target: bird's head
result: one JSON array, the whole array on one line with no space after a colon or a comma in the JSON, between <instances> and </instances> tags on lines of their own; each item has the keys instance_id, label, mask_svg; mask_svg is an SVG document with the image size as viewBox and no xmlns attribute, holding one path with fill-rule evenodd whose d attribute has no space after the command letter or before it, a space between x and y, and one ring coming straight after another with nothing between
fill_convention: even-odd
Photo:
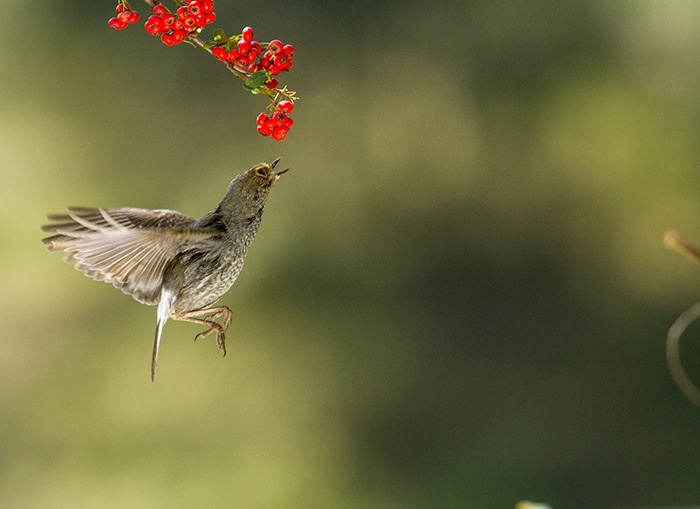
<instances>
[{"instance_id":1,"label":"bird's head","mask_svg":"<svg viewBox=\"0 0 700 509\"><path fill-rule=\"evenodd\" d=\"M278 158L269 163L259 163L242 172L231 181L226 195L219 205L219 211L233 220L240 220L261 214L271 187L287 169L277 172L273 171L282 158Z\"/></svg>"}]
</instances>

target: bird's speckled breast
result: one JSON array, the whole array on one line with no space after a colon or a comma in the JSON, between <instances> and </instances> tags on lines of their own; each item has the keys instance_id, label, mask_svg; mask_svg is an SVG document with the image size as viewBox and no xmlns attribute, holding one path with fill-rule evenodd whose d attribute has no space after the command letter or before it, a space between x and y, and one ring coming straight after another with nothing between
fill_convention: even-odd
<instances>
[{"instance_id":1,"label":"bird's speckled breast","mask_svg":"<svg viewBox=\"0 0 700 509\"><path fill-rule=\"evenodd\" d=\"M245 255L237 257L232 257L225 261L219 259L220 264L217 270L204 270L191 266L186 271L186 284L180 289L174 303L174 310L185 312L207 307L216 301L229 290L234 283L243 268Z\"/></svg>"}]
</instances>

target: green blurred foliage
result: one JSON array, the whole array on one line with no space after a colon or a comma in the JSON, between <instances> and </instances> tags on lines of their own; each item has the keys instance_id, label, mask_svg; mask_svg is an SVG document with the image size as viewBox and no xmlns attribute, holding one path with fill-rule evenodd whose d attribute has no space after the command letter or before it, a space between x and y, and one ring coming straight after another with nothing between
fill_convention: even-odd
<instances>
[{"instance_id":1,"label":"green blurred foliage","mask_svg":"<svg viewBox=\"0 0 700 509\"><path fill-rule=\"evenodd\" d=\"M299 93L293 130L282 144L256 135L253 121L266 102L248 94L217 62L191 47L166 48L136 26L118 34L105 26L115 7L110 3L28 1L3 4L0 93L0 221L3 344L0 366L0 507L512 507L520 499L544 500L554 507L673 506L700 502L700 412L683 399L666 372L663 341L666 329L700 294L698 268L661 248L662 233L669 225L700 242L699 215L700 3L651 1L477 2L239 2L218 1L218 24L231 33L249 23L261 39L278 37L297 46L295 69L282 80ZM262 227L239 281L222 301L234 310L227 357L222 360L210 340L192 344L195 326L167 323L156 384L148 380L155 310L80 275L39 243L44 216L70 205L172 208L198 217L215 205L238 170L279 155L291 169L271 195ZM694 328L683 346L687 368L700 381L700 348Z\"/></svg>"}]
</instances>

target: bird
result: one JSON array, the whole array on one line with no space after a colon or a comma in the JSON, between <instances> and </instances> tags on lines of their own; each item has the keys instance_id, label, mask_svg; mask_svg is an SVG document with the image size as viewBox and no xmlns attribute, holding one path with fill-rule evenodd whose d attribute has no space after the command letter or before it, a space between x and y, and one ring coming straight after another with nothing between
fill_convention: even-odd
<instances>
[{"instance_id":1,"label":"bird","mask_svg":"<svg viewBox=\"0 0 700 509\"><path fill-rule=\"evenodd\" d=\"M238 174L230 183L223 198L215 209L196 219L176 211L164 209L67 207L68 214L47 214L49 223L40 228L53 234L42 239L50 251L65 251L64 261L94 280L110 283L143 304L157 305L157 319L151 361L151 380L154 382L163 328L168 319L195 323L209 327L195 336L195 341L214 333L219 350L226 356L225 333L232 320L232 311L226 306L213 306L215 302L230 289L241 272L247 252L259 228L270 189L286 170L275 172L278 158L270 163L259 163Z\"/></svg>"}]
</instances>

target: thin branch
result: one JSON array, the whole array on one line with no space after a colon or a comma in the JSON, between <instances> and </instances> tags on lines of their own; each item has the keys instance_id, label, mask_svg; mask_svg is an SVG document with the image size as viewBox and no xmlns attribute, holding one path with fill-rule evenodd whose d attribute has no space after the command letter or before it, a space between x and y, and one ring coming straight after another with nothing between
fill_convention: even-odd
<instances>
[{"instance_id":1,"label":"thin branch","mask_svg":"<svg viewBox=\"0 0 700 509\"><path fill-rule=\"evenodd\" d=\"M700 301L679 316L669 329L666 340L666 355L668 368L672 377L685 397L700 408L700 390L689 377L682 365L680 353L680 341L681 337L690 324L700 316ZM663 242L665 247L678 253L696 263L700 263L700 248L683 239L676 230L669 229L664 233Z\"/></svg>"},{"instance_id":2,"label":"thin branch","mask_svg":"<svg viewBox=\"0 0 700 509\"><path fill-rule=\"evenodd\" d=\"M691 323L700 316L700 301L679 316L667 333L666 346L667 365L672 377L685 397L695 405L700 407L700 391L687 374L681 363L680 352L680 340L682 335Z\"/></svg>"},{"instance_id":3,"label":"thin branch","mask_svg":"<svg viewBox=\"0 0 700 509\"><path fill-rule=\"evenodd\" d=\"M700 248L699 248L682 238L679 233L675 230L670 229L665 232L663 239L663 243L665 247L676 252L697 263L700 263Z\"/></svg>"}]
</instances>

